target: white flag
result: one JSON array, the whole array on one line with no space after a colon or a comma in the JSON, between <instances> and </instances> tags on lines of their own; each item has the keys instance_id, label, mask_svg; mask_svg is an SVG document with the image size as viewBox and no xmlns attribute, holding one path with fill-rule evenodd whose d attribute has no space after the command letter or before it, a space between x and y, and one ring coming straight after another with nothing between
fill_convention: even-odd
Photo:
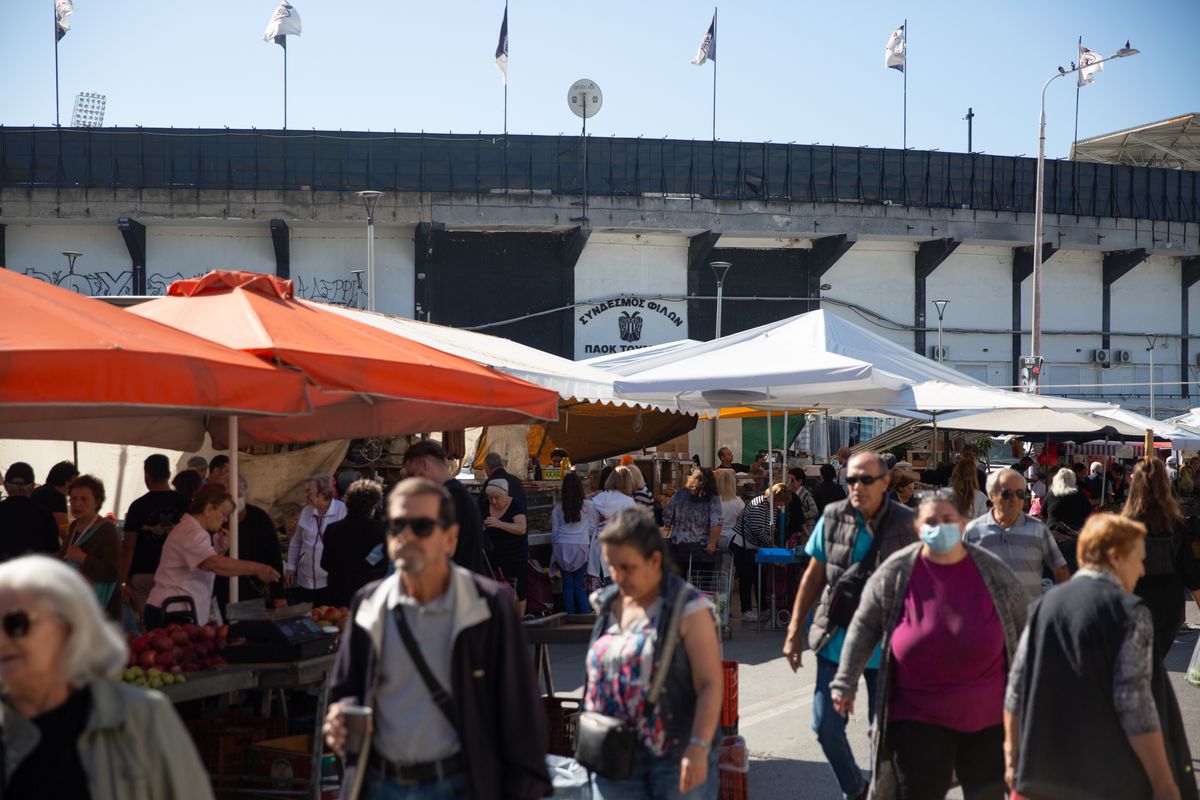
<instances>
[{"instance_id":1,"label":"white flag","mask_svg":"<svg viewBox=\"0 0 1200 800\"><path fill-rule=\"evenodd\" d=\"M1097 53L1088 49L1079 42L1078 49L1078 75L1077 86L1082 87L1093 82L1095 73L1103 70L1103 63L1098 63L1102 57Z\"/></svg>"},{"instance_id":2,"label":"white flag","mask_svg":"<svg viewBox=\"0 0 1200 800\"><path fill-rule=\"evenodd\" d=\"M297 11L285 0L281 0L280 4L274 13L263 35L264 41L278 44L286 48L286 35L301 35L301 21Z\"/></svg>"},{"instance_id":3,"label":"white flag","mask_svg":"<svg viewBox=\"0 0 1200 800\"><path fill-rule=\"evenodd\" d=\"M69 17L73 12L73 4L72 0L55 0L55 23L56 41L60 41L70 29L70 22Z\"/></svg>"},{"instance_id":4,"label":"white flag","mask_svg":"<svg viewBox=\"0 0 1200 800\"><path fill-rule=\"evenodd\" d=\"M906 41L905 27L903 24L891 34L885 49L885 67L895 69L903 73L905 69Z\"/></svg>"},{"instance_id":5,"label":"white flag","mask_svg":"<svg viewBox=\"0 0 1200 800\"><path fill-rule=\"evenodd\" d=\"M699 46L697 53L690 63L696 65L703 65L706 61L711 60L715 62L716 58L716 32L715 28L716 22L716 15L714 12L714 16L710 25Z\"/></svg>"},{"instance_id":6,"label":"white flag","mask_svg":"<svg viewBox=\"0 0 1200 800\"><path fill-rule=\"evenodd\" d=\"M495 53L495 60L497 68L502 72L502 84L507 85L507 67L509 51L508 29L507 12L508 10L506 5L502 21L498 42Z\"/></svg>"}]
</instances>

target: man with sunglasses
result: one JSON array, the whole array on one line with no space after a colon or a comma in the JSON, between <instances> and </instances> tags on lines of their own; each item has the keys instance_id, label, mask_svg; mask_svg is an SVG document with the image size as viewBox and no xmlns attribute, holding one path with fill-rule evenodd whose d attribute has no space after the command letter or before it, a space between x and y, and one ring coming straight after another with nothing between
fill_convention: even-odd
<instances>
[{"instance_id":1,"label":"man with sunglasses","mask_svg":"<svg viewBox=\"0 0 1200 800\"><path fill-rule=\"evenodd\" d=\"M866 452L852 456L846 466L847 499L826 505L804 549L810 558L796 598L783 652L794 672L801 668L805 621L819 594L820 598L807 639L816 654L817 667L813 705L813 729L846 798L865 798L870 786L857 764L846 736L846 721L833 707L830 684L837 672L846 633L845 626L833 622L854 609L842 608L831 616L832 602L839 580L856 564L864 564L855 571L868 573L894 553L917 540L913 510L886 498L890 478L880 455ZM864 673L869 696L868 713L873 724L880 651L877 645Z\"/></svg>"},{"instance_id":2,"label":"man with sunglasses","mask_svg":"<svg viewBox=\"0 0 1200 800\"><path fill-rule=\"evenodd\" d=\"M425 797L493 799L542 797L553 791L545 765L546 733L528 646L513 600L496 582L451 563L458 536L453 500L445 488L427 478L401 480L388 497L388 554L396 566L396 574L363 586L351 604L351 624L343 638L331 679L331 703L322 728L327 742L346 762L342 796L354 796L354 786L361 785L361 797L412 798ZM346 706L365 705L373 711L360 753L349 752Z\"/></svg>"},{"instance_id":3,"label":"man with sunglasses","mask_svg":"<svg viewBox=\"0 0 1200 800\"><path fill-rule=\"evenodd\" d=\"M1020 473L1012 469L1000 469L988 476L987 493L993 505L992 509L969 523L964 534L965 541L991 551L1010 567L1024 586L1032 601L1041 597L1043 590L1042 580L1043 566L1049 568L1057 583L1064 583L1070 576L1065 560L1046 524L1024 512L1025 500L1028 494L1026 481Z\"/></svg>"}]
</instances>

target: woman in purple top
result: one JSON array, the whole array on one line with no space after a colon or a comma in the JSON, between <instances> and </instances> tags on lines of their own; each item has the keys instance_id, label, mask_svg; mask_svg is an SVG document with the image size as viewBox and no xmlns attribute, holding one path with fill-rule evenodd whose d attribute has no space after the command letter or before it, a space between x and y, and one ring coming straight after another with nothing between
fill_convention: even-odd
<instances>
[{"instance_id":1,"label":"woman in purple top","mask_svg":"<svg viewBox=\"0 0 1200 800\"><path fill-rule=\"evenodd\" d=\"M876 645L882 641L885 657L878 680L881 691L875 729L875 764L870 795L875 800L944 798L956 773L967 799L1004 797L1003 706L1007 670L1026 620L1027 599L1014 573L994 555L961 539L965 523L948 492L924 497L914 522L921 541L894 554L867 581L861 602L849 627L837 675L830 685L834 706L843 716L852 712L858 681Z\"/></svg>"}]
</instances>

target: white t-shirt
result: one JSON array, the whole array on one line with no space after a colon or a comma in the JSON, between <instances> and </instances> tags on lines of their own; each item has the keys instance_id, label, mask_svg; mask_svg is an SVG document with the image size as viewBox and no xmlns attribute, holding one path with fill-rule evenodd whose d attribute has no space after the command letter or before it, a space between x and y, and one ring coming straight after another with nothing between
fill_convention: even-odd
<instances>
[{"instance_id":1,"label":"white t-shirt","mask_svg":"<svg viewBox=\"0 0 1200 800\"><path fill-rule=\"evenodd\" d=\"M345 504L341 500L333 499L329 507L322 516L313 505L308 505L303 508L289 547L286 569L295 573L295 579L298 586L305 589L319 589L327 587L327 573L320 566L323 553L325 531L329 525L345 518L347 511Z\"/></svg>"},{"instance_id":2,"label":"white t-shirt","mask_svg":"<svg viewBox=\"0 0 1200 800\"><path fill-rule=\"evenodd\" d=\"M211 535L191 513L183 515L179 523L170 531L164 544L158 569L155 574L155 584L147 599L147 604L161 609L164 601L168 598L180 595L190 596L195 604L198 624L204 624L209 619L215 573L198 568L200 564L209 558L218 554L213 546Z\"/></svg>"}]
</instances>

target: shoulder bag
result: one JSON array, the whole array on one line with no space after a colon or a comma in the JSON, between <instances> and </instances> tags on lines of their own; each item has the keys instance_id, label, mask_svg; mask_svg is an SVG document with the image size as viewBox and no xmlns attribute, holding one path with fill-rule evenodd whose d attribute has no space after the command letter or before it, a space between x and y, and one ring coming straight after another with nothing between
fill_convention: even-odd
<instances>
[{"instance_id":1,"label":"shoulder bag","mask_svg":"<svg viewBox=\"0 0 1200 800\"><path fill-rule=\"evenodd\" d=\"M636 728L630 722L592 711L582 711L577 726L576 760L589 771L606 778L617 780L628 778L632 774L633 762L638 745ZM691 586L684 580L676 594L664 641L660 642L655 654L652 679L646 703L646 713L650 713L661 696L674 652L679 640L679 629L686 598ZM608 609L603 609L601 619L608 614Z\"/></svg>"},{"instance_id":2,"label":"shoulder bag","mask_svg":"<svg viewBox=\"0 0 1200 800\"><path fill-rule=\"evenodd\" d=\"M872 534L872 542L862 561L853 564L842 573L831 589L828 615L831 631L833 627L848 628L861 599L867 581L878 565L878 559L883 535L875 535L868 524L868 532Z\"/></svg>"}]
</instances>

